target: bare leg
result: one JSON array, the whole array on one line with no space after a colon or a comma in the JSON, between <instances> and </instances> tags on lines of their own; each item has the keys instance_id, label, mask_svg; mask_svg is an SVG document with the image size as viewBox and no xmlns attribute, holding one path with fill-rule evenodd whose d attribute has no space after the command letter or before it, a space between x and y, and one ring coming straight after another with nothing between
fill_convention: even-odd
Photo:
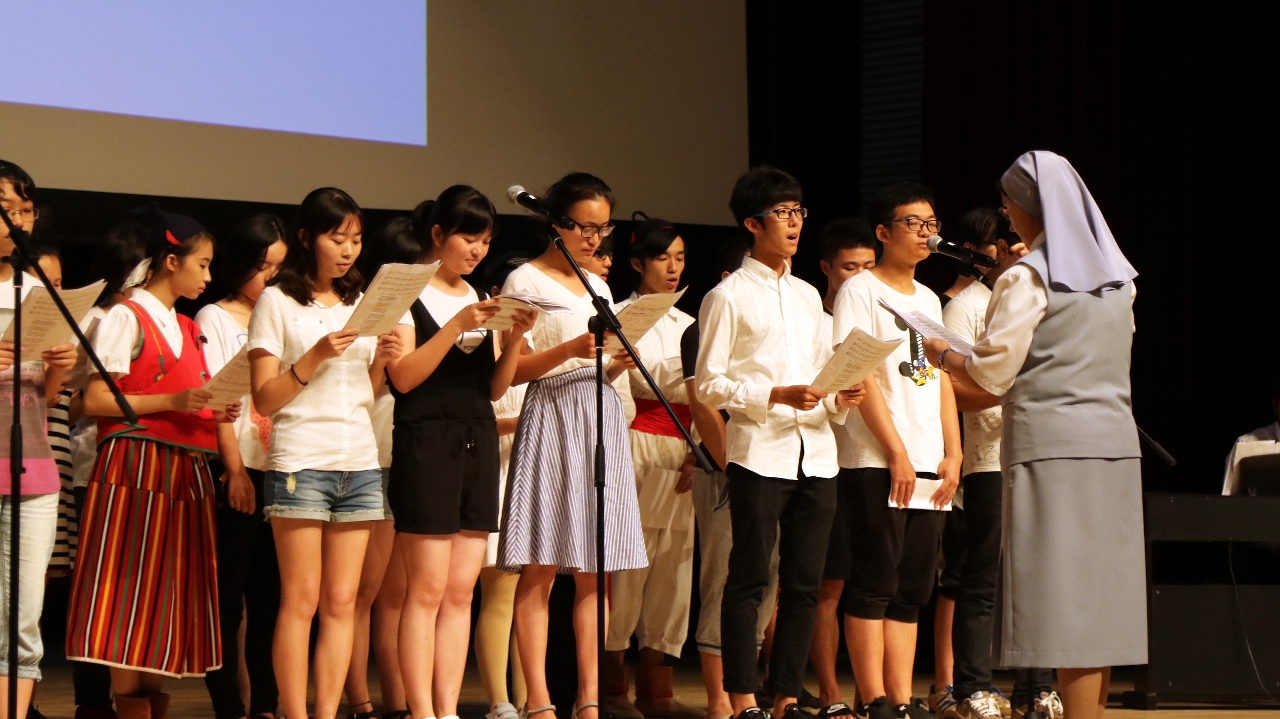
<instances>
[{"instance_id":1,"label":"bare leg","mask_svg":"<svg viewBox=\"0 0 1280 719\"><path fill-rule=\"evenodd\" d=\"M395 537L394 524L391 520L371 521L369 541L361 573L355 606L354 635L350 665L348 669L344 689L349 710L373 711L368 684L368 677L371 622L371 610L380 590L387 567Z\"/></svg>"},{"instance_id":2,"label":"bare leg","mask_svg":"<svg viewBox=\"0 0 1280 719\"><path fill-rule=\"evenodd\" d=\"M512 635L512 622L515 591L520 576L504 572L494 567L486 567L480 572L481 592L481 607L476 629L475 648L478 668L491 711L499 703L510 702L506 679ZM518 674L512 671L513 678Z\"/></svg>"},{"instance_id":3,"label":"bare leg","mask_svg":"<svg viewBox=\"0 0 1280 719\"><path fill-rule=\"evenodd\" d=\"M851 616L845 616L846 641L849 648L852 669L855 675L856 686L862 702L869 703L882 696L886 696L884 671L885 659L885 642L884 621L863 619Z\"/></svg>"},{"instance_id":4,"label":"bare leg","mask_svg":"<svg viewBox=\"0 0 1280 719\"><path fill-rule=\"evenodd\" d=\"M887 619L883 621L884 651L884 681L890 701L893 705L909 704L912 697L912 678L917 636L917 624L899 622Z\"/></svg>"},{"instance_id":5,"label":"bare leg","mask_svg":"<svg viewBox=\"0 0 1280 719\"><path fill-rule=\"evenodd\" d=\"M598 685L597 639L598 633L596 575L592 573L575 572L575 598L573 612L573 622L575 635L579 683L577 701L579 706L587 702L599 700ZM583 719L596 719L599 715L595 707L581 710L579 716ZM607 633L608 610L606 606L606 625L603 630Z\"/></svg>"},{"instance_id":6,"label":"bare leg","mask_svg":"<svg viewBox=\"0 0 1280 719\"><path fill-rule=\"evenodd\" d=\"M356 604L371 522L328 523L323 527L321 547L323 566L319 597L320 622L313 663L315 668L315 717L328 719L337 713L350 661L354 630Z\"/></svg>"},{"instance_id":7,"label":"bare leg","mask_svg":"<svg viewBox=\"0 0 1280 719\"><path fill-rule=\"evenodd\" d=\"M407 579L407 589L399 627L399 655L408 706L414 717L435 717L433 698L434 659L436 652L436 627L440 606L448 585L452 535L419 535L406 533L399 536Z\"/></svg>"},{"instance_id":8,"label":"bare leg","mask_svg":"<svg viewBox=\"0 0 1280 719\"><path fill-rule=\"evenodd\" d=\"M404 685L401 673L398 652L398 634L401 614L406 593L406 575L399 540L394 540L381 588L372 609L371 618L371 641L379 672L382 706L383 712L407 709Z\"/></svg>"},{"instance_id":9,"label":"bare leg","mask_svg":"<svg viewBox=\"0 0 1280 719\"><path fill-rule=\"evenodd\" d=\"M723 663L720 655L701 652L699 654L708 704L707 719L717 719L734 714L734 710L729 697L723 686L724 680Z\"/></svg>"},{"instance_id":10,"label":"bare leg","mask_svg":"<svg viewBox=\"0 0 1280 719\"><path fill-rule=\"evenodd\" d=\"M1058 669L1058 677L1064 708L1064 719L1101 719L1104 709L1109 688L1110 668L1084 668Z\"/></svg>"},{"instance_id":11,"label":"bare leg","mask_svg":"<svg viewBox=\"0 0 1280 719\"><path fill-rule=\"evenodd\" d=\"M810 653L812 665L819 683L819 698L824 707L841 701L842 695L836 676L836 660L840 635L838 616L838 605L844 584L844 580L823 580L819 589L813 634Z\"/></svg>"},{"instance_id":12,"label":"bare leg","mask_svg":"<svg viewBox=\"0 0 1280 719\"><path fill-rule=\"evenodd\" d=\"M308 653L311 625L319 604L322 560L322 521L274 517L270 521L277 552L281 584L280 604L273 644L273 666L280 694L278 711L282 716L307 717Z\"/></svg>"},{"instance_id":13,"label":"bare leg","mask_svg":"<svg viewBox=\"0 0 1280 719\"><path fill-rule=\"evenodd\" d=\"M514 611L514 620L519 654L527 687L527 707L532 710L551 704L546 679L545 666L548 626L548 606L549 594L556 577L557 566L527 565L522 568L516 591Z\"/></svg>"},{"instance_id":14,"label":"bare leg","mask_svg":"<svg viewBox=\"0 0 1280 719\"><path fill-rule=\"evenodd\" d=\"M954 657L952 643L952 637L955 600L939 594L937 600L935 616L934 646L935 652L935 687L940 691L945 687L954 685Z\"/></svg>"},{"instance_id":15,"label":"bare leg","mask_svg":"<svg viewBox=\"0 0 1280 719\"><path fill-rule=\"evenodd\" d=\"M470 626L473 592L482 565L487 542L488 532L464 530L452 536L447 583L436 621L436 639L434 669L434 706L437 716L452 716L457 714L457 706L465 669L470 639Z\"/></svg>"},{"instance_id":16,"label":"bare leg","mask_svg":"<svg viewBox=\"0 0 1280 719\"><path fill-rule=\"evenodd\" d=\"M18 694L17 709L19 716L26 716L34 689L35 681L31 679L18 678ZM8 701L8 677L0 674L0 718L4 717L7 711ZM3 579L7 581L7 576Z\"/></svg>"}]
</instances>

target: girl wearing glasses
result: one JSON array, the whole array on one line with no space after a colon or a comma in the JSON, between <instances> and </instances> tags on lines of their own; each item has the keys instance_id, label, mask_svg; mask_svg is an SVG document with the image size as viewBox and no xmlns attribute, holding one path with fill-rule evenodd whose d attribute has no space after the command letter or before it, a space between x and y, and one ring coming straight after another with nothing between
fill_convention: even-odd
<instances>
[{"instance_id":1,"label":"girl wearing glasses","mask_svg":"<svg viewBox=\"0 0 1280 719\"><path fill-rule=\"evenodd\" d=\"M548 595L557 572L573 574L576 587L573 623L578 650L579 692L573 714L586 719L598 719L595 520L596 516L593 467L596 421L595 346L587 321L596 312L589 295L561 251L551 244L542 255L511 272L502 291L523 291L553 297L576 308L572 314L540 314L531 333L531 353L521 358L514 383L530 382L512 450L498 559L500 568L521 573L516 592L515 624L519 651L528 687L526 715L550 719L555 708L550 702L544 664L547 639ZM609 573L648 565L640 522L623 404L613 386L604 386L606 466L606 568ZM572 173L551 186L546 199L552 208L578 225L574 229L550 228L562 239L576 263L585 265L614 226L610 220L613 203L611 188L600 179L585 173ZM610 383L636 364L623 352L604 361ZM611 302L610 288L594 274L586 275L595 292Z\"/></svg>"}]
</instances>

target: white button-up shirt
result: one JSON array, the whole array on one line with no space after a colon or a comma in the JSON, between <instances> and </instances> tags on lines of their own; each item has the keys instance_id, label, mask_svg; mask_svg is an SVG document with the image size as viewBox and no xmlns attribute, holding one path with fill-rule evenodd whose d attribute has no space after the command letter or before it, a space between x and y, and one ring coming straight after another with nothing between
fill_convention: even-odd
<instances>
[{"instance_id":1,"label":"white button-up shirt","mask_svg":"<svg viewBox=\"0 0 1280 719\"><path fill-rule=\"evenodd\" d=\"M800 469L809 477L834 477L839 470L835 440L829 422L843 423L848 411L836 408L833 394L812 410L802 411L783 404L770 405L769 398L773 386L810 385L833 354L819 293L811 285L794 277L787 267L781 275L748 256L740 267L705 297L699 315L700 341L695 383L699 400L713 408L729 410L727 460L762 476L795 480Z\"/></svg>"}]
</instances>

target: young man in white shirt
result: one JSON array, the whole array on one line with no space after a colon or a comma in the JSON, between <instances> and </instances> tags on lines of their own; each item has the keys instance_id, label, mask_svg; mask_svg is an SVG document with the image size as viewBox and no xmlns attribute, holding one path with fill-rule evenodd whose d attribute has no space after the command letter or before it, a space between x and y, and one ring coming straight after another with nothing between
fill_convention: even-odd
<instances>
[{"instance_id":1,"label":"young man in white shirt","mask_svg":"<svg viewBox=\"0 0 1280 719\"><path fill-rule=\"evenodd\" d=\"M836 674L836 659L840 637L838 604L851 563L847 514L840 509L847 503L847 481L843 482L837 477L837 510L833 519L822 582L819 592L810 655L816 677L819 683L820 719L852 715L853 711L843 700ZM823 299L826 324L825 335L832 335L832 311L837 294L845 282L857 274L876 266L877 242L872 228L860 218L845 218L830 221L819 234L820 268L827 279L827 289ZM847 432L835 429L838 454L849 451L842 446L849 441Z\"/></svg>"},{"instance_id":2,"label":"young man in white shirt","mask_svg":"<svg viewBox=\"0 0 1280 719\"><path fill-rule=\"evenodd\" d=\"M833 342L839 343L855 326L882 340L900 339L904 342L874 371L858 416L850 418L844 429L850 435L840 459L841 475L851 483L846 511L850 537L851 567L841 600L849 649L859 691L870 719L933 718L922 701L911 697L918 614L932 595L942 523L941 509L948 508L958 485L962 451L954 396L947 376L934 370L924 357L923 339L878 303L884 299L898 311L918 311L941 323L941 306L936 294L914 280L915 266L930 255L926 239L939 230L930 192L921 185L903 183L884 190L872 203L871 216L883 252L876 267L845 282L835 301Z\"/></svg>"},{"instance_id":3,"label":"young man in white shirt","mask_svg":"<svg viewBox=\"0 0 1280 719\"><path fill-rule=\"evenodd\" d=\"M843 390L833 397L810 384L832 355L818 291L790 273L790 258L795 254L806 210L800 206L802 189L792 176L774 168L759 167L738 178L729 204L737 222L752 236L751 257L706 296L699 317L701 333L695 378L698 400L711 407L730 411L725 445L733 540L722 604L722 655L725 687L737 719L765 719L768 715L756 706L756 627L772 551L780 528L780 608L770 664L776 695L773 710L792 719L807 716L795 701L801 692L834 505L837 452L829 421L844 422L848 409L860 403L861 389Z\"/></svg>"}]
</instances>

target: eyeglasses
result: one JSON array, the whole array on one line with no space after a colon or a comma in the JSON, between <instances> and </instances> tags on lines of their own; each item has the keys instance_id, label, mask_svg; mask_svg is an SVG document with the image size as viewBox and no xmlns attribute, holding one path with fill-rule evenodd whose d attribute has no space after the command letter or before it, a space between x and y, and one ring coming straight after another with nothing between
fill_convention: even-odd
<instances>
[{"instance_id":1,"label":"eyeglasses","mask_svg":"<svg viewBox=\"0 0 1280 719\"><path fill-rule=\"evenodd\" d=\"M39 218L40 212L38 208L30 208L24 209L15 208L4 211L14 223L29 221L33 221Z\"/></svg>"},{"instance_id":2,"label":"eyeglasses","mask_svg":"<svg viewBox=\"0 0 1280 719\"><path fill-rule=\"evenodd\" d=\"M790 220L794 215L798 215L802 219L806 218L808 213L807 208L800 207L798 208L781 208L765 211L753 216L756 218L762 218L768 215L775 215L781 221L785 222Z\"/></svg>"},{"instance_id":3,"label":"eyeglasses","mask_svg":"<svg viewBox=\"0 0 1280 719\"><path fill-rule=\"evenodd\" d=\"M923 220L915 217L902 219L892 221L892 223L905 223L909 231L917 233L922 229L927 228L929 232L936 233L940 232L941 224L939 220Z\"/></svg>"},{"instance_id":4,"label":"eyeglasses","mask_svg":"<svg viewBox=\"0 0 1280 719\"><path fill-rule=\"evenodd\" d=\"M601 238L609 237L617 226L611 222L602 226L585 225L575 221L579 232L584 239L590 239L599 234Z\"/></svg>"}]
</instances>

